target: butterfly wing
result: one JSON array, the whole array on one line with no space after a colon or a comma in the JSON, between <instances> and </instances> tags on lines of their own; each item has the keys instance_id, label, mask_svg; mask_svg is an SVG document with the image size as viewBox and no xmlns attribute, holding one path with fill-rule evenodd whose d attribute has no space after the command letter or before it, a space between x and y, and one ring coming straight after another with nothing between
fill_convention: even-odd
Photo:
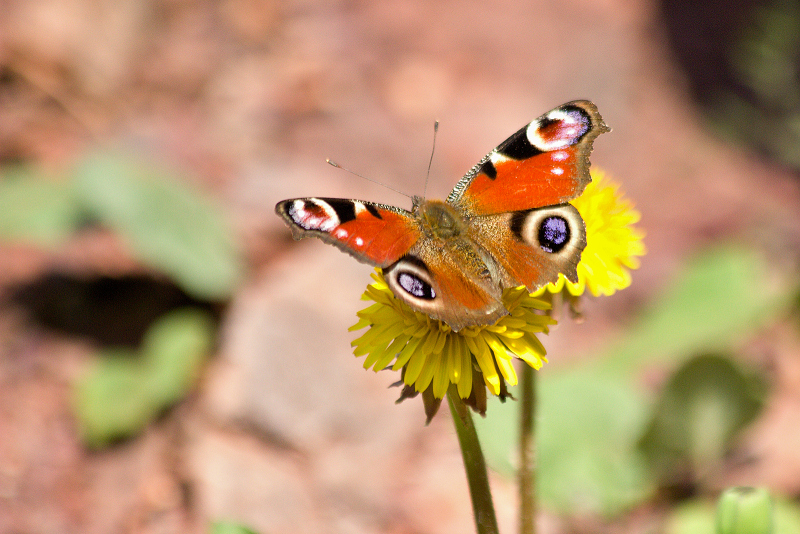
<instances>
[{"instance_id":1,"label":"butterfly wing","mask_svg":"<svg viewBox=\"0 0 800 534\"><path fill-rule=\"evenodd\" d=\"M463 235L441 241L424 236L394 264L384 270L387 282L394 294L414 309L447 323L456 331L471 325L492 324L508 312L502 301L503 288L524 285L532 290L557 280L560 272L572 281L577 282L577 266L586 243L585 225L577 209L569 204L539 208L472 218Z\"/></svg>"},{"instance_id":2,"label":"butterfly wing","mask_svg":"<svg viewBox=\"0 0 800 534\"><path fill-rule=\"evenodd\" d=\"M594 139L602 133L610 130L604 123L595 105L588 101L573 101L565 104L543 115L515 133L484 158L462 178L446 201L466 216L495 214L561 204L579 196L591 180L589 173L589 157Z\"/></svg>"},{"instance_id":3,"label":"butterfly wing","mask_svg":"<svg viewBox=\"0 0 800 534\"><path fill-rule=\"evenodd\" d=\"M433 318L444 321L457 331L466 326L493 323L508 312L502 302L502 289L495 281L483 258L468 239L463 237L442 241L425 237L417 242L413 248L396 263L384 270L385 277L394 294L414 309L420 311Z\"/></svg>"},{"instance_id":4,"label":"butterfly wing","mask_svg":"<svg viewBox=\"0 0 800 534\"><path fill-rule=\"evenodd\" d=\"M397 262L421 237L420 229L410 212L399 208L364 201L328 198L303 198L280 201L276 206L276 213L284 218L291 229L295 240L310 236L317 237L343 250L362 262L381 267L387 267Z\"/></svg>"},{"instance_id":5,"label":"butterfly wing","mask_svg":"<svg viewBox=\"0 0 800 534\"><path fill-rule=\"evenodd\" d=\"M595 137L608 130L593 103L578 100L560 106L527 125L501 144L461 179L445 203L417 199L414 214L399 208L355 200L320 198L291 199L280 202L275 209L290 226L296 239L313 235L342 249L363 262L382 267L393 293L413 308L448 323L455 331L469 325L490 324L508 313L502 302L502 288L525 285L531 290L556 280L560 272L577 281L577 265L586 242L585 226L577 210L566 202L580 195L590 181L588 157Z\"/></svg>"},{"instance_id":6,"label":"butterfly wing","mask_svg":"<svg viewBox=\"0 0 800 534\"><path fill-rule=\"evenodd\" d=\"M503 142L462 178L448 198L448 202L464 217L473 243L488 256L496 272L495 277L504 288L525 285L530 291L557 280L560 272L572 281L577 282L577 266L586 243L585 224L578 211L567 202L580 195L591 180L589 173L589 157L594 139L600 134L609 131L593 102L574 101L555 108L524 127Z\"/></svg>"},{"instance_id":7,"label":"butterfly wing","mask_svg":"<svg viewBox=\"0 0 800 534\"><path fill-rule=\"evenodd\" d=\"M577 209L569 203L553 206L473 218L470 230L471 239L480 249L485 250L494 262L500 283L505 287L516 287L524 284L529 290L534 290L546 284L557 280L559 273L563 273L570 281L578 282L577 268L582 252L586 245L585 225Z\"/></svg>"},{"instance_id":8,"label":"butterfly wing","mask_svg":"<svg viewBox=\"0 0 800 534\"><path fill-rule=\"evenodd\" d=\"M289 224L295 238L314 236L334 245L352 255L360 261L384 268L385 277L394 294L414 309L446 322L456 330L469 325L490 323L507 313L501 301L502 292L467 239L435 240L423 234L418 221L412 213L399 208L355 200L324 198L287 199L277 204L276 211Z\"/></svg>"}]
</instances>

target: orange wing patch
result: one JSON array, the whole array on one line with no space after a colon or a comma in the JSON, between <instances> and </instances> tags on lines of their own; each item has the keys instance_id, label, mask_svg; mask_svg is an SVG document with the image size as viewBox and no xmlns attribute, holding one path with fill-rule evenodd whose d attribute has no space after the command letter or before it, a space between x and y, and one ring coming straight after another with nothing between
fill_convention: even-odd
<instances>
[{"instance_id":1,"label":"orange wing patch","mask_svg":"<svg viewBox=\"0 0 800 534\"><path fill-rule=\"evenodd\" d=\"M469 172L456 186L448 201L468 216L497 214L565 203L579 196L591 181L589 173L589 157L594 139L601 133L609 131L594 105L587 101L575 101L560 106L533 121L508 138Z\"/></svg>"},{"instance_id":2,"label":"orange wing patch","mask_svg":"<svg viewBox=\"0 0 800 534\"><path fill-rule=\"evenodd\" d=\"M399 209L392 209L376 204L355 200L324 198L288 199L277 204L276 211L289 225L296 240L309 236L317 237L347 252L362 262L381 267L386 267L394 263L414 245L421 236L419 225L409 213Z\"/></svg>"},{"instance_id":3,"label":"orange wing patch","mask_svg":"<svg viewBox=\"0 0 800 534\"><path fill-rule=\"evenodd\" d=\"M413 246L420 237L419 229L412 219L390 210L378 209L380 218L374 216L366 210L358 214L355 219L338 225L330 234L346 247L367 258L375 265L385 267L395 262Z\"/></svg>"},{"instance_id":4,"label":"orange wing patch","mask_svg":"<svg viewBox=\"0 0 800 534\"><path fill-rule=\"evenodd\" d=\"M578 163L580 156L578 147L574 146L552 152L545 152L523 160L498 157L496 163L492 163L494 179L483 171L478 173L463 195L462 200L464 209L474 215L496 214L564 203L579 195L589 182L588 169L585 169L585 180L581 174L582 170Z\"/></svg>"}]
</instances>

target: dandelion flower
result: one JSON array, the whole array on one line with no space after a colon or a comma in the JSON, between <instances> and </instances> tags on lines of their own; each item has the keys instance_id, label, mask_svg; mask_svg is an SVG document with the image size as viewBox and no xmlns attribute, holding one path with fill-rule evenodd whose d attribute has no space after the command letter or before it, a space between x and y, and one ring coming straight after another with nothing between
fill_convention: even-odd
<instances>
[{"instance_id":1,"label":"dandelion flower","mask_svg":"<svg viewBox=\"0 0 800 534\"><path fill-rule=\"evenodd\" d=\"M643 233L631 226L640 219L640 214L618 190L619 186L599 171L593 170L593 181L573 204L580 212L586 224L587 243L578 266L578 281L574 284L560 274L558 280L530 294L525 287L504 290L503 301L509 313L492 325L471 326L455 332L445 323L413 310L393 295L379 268L373 276L374 283L369 285L362 298L375 302L358 313L359 320L350 330L369 329L352 343L355 356L365 356L364 367L378 371L388 368L400 372L403 391L399 400L422 394L428 421L432 418L449 388L453 386L465 403L481 414L485 414L487 391L503 399L508 396L507 385L516 385L518 380L512 362L515 357L538 370L546 360L546 351L535 334L546 333L557 321L539 311L550 310L553 297L559 295L571 300L573 310L577 309L577 299L588 289L594 296L609 295L630 285L631 281L629 270L639 268L638 256L644 255Z\"/></svg>"},{"instance_id":2,"label":"dandelion flower","mask_svg":"<svg viewBox=\"0 0 800 534\"><path fill-rule=\"evenodd\" d=\"M508 396L507 385L516 385L518 380L512 361L515 357L538 370L546 360L546 350L535 334L545 333L556 321L546 315L536 312L550 308L546 302L531 297L524 287L505 290L502 300L509 313L492 325L469 326L455 332L445 323L413 310L406 304L395 297L389 288L379 268L373 276L374 283L368 285L362 299L375 302L358 313L359 321L351 327L351 331L369 328L362 336L352 342L355 356L365 356L364 368L372 368L375 372L388 368L402 372L400 384L405 385L399 401L422 393L428 422L435 414L451 383L465 403L483 415L486 409L486 390L504 400Z\"/></svg>"},{"instance_id":3,"label":"dandelion flower","mask_svg":"<svg viewBox=\"0 0 800 534\"><path fill-rule=\"evenodd\" d=\"M619 185L609 178L601 171L594 168L591 172L593 180L586 188L580 197L571 202L577 208L585 222L587 244L577 268L578 274L578 283L570 282L561 274L556 282L544 286L533 294L537 296L560 293L566 296L578 297L584 293L587 287L593 296L609 296L631 284L630 270L639 268L639 256L645 255L646 250L642 240L645 233L631 226L640 220L640 213L634 209L633 203L619 191Z\"/></svg>"}]
</instances>

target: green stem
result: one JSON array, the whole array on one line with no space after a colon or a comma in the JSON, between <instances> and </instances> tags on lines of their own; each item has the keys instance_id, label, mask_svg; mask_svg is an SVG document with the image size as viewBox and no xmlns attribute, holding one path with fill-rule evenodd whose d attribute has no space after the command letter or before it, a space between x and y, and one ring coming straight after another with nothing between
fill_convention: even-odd
<instances>
[{"instance_id":1,"label":"green stem","mask_svg":"<svg viewBox=\"0 0 800 534\"><path fill-rule=\"evenodd\" d=\"M535 520L536 510L536 487L535 470L536 466L535 447L535 418L536 396L536 372L529 365L523 365L521 382L520 437L519 450L520 454L518 475L520 510L519 530L520 534L536 534Z\"/></svg>"},{"instance_id":2,"label":"green stem","mask_svg":"<svg viewBox=\"0 0 800 534\"><path fill-rule=\"evenodd\" d=\"M460 397L455 386L451 385L448 391L447 396L462 454L470 492L477 534L499 534L488 478L487 469L476 431L469 410Z\"/></svg>"}]
</instances>

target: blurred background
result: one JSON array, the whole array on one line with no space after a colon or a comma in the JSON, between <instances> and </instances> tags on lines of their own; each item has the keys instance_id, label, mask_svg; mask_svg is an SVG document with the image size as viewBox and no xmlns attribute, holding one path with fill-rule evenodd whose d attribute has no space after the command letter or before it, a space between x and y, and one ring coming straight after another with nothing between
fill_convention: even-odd
<instances>
[{"instance_id":1,"label":"blurred background","mask_svg":"<svg viewBox=\"0 0 800 534\"><path fill-rule=\"evenodd\" d=\"M641 212L647 253L629 288L610 297L585 299L582 325L565 318L544 341L551 362L540 371L540 528L542 533L705 532L718 491L735 484L767 486L775 494L783 532L800 532L800 324L798 282L800 249L800 4L794 0L692 1L688 0L508 1L0 0L0 433L0 533L207 533L215 521L243 525L261 533L464 533L474 529L468 493L452 424L443 412L428 427L418 398L395 406L397 375L364 371L349 347L370 268L313 239L295 243L273 206L286 197L319 196L357 198L409 207L408 198L324 164L325 157L410 194L422 194L436 118L441 122L427 196L441 199L473 164L519 127L561 103L580 98L594 100L613 132L597 139L591 162L615 179ZM514 402L491 405L482 429L502 532L516 529L513 471Z\"/></svg>"}]
</instances>

